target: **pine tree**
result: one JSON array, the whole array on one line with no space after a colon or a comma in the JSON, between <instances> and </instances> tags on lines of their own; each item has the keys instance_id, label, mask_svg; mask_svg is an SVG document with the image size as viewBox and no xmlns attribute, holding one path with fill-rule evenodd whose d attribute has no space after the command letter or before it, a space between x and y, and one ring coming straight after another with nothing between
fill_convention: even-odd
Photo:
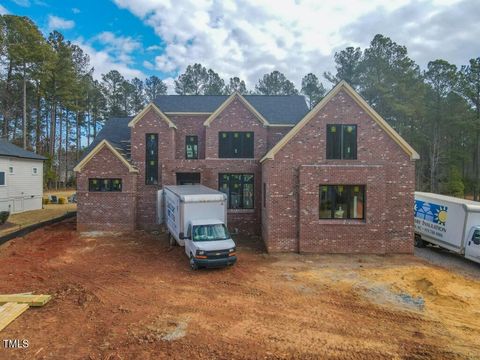
<instances>
[{"instance_id":1,"label":"pine tree","mask_svg":"<svg viewBox=\"0 0 480 360\"><path fill-rule=\"evenodd\" d=\"M311 109L325 96L326 90L323 85L313 73L308 73L302 80L302 92L307 98L309 109Z\"/></svg>"},{"instance_id":2,"label":"pine tree","mask_svg":"<svg viewBox=\"0 0 480 360\"><path fill-rule=\"evenodd\" d=\"M257 93L264 95L293 95L298 94L298 90L297 90L292 82L286 78L284 74L276 70L268 74L266 74L260 79L255 87Z\"/></svg>"},{"instance_id":3,"label":"pine tree","mask_svg":"<svg viewBox=\"0 0 480 360\"><path fill-rule=\"evenodd\" d=\"M167 92L167 87L165 83L160 79L156 76L153 75L151 76L145 80L145 91L146 97L148 102L152 102L160 95L165 95Z\"/></svg>"}]
</instances>

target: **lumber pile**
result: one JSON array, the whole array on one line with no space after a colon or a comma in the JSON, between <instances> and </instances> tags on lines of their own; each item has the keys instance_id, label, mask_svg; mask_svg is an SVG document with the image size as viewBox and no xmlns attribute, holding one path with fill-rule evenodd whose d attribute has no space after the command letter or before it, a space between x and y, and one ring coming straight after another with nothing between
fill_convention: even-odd
<instances>
[{"instance_id":1,"label":"lumber pile","mask_svg":"<svg viewBox=\"0 0 480 360\"><path fill-rule=\"evenodd\" d=\"M51 295L42 295L20 294L10 294L8 295L0 294L0 305L11 302L19 303L23 304L27 304L30 306L42 306L48 302L51 299Z\"/></svg>"},{"instance_id":2,"label":"lumber pile","mask_svg":"<svg viewBox=\"0 0 480 360\"><path fill-rule=\"evenodd\" d=\"M42 306L48 302L52 297L49 295L43 295L21 294L7 294L9 295L0 294L0 331L2 330L18 317L24 312L31 306Z\"/></svg>"}]
</instances>

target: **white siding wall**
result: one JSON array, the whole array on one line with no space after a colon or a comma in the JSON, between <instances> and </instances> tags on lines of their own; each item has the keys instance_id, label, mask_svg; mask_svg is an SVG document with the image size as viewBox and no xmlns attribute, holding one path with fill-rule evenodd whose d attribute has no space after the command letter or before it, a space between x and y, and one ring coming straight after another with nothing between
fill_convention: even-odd
<instances>
[{"instance_id":1,"label":"white siding wall","mask_svg":"<svg viewBox=\"0 0 480 360\"><path fill-rule=\"evenodd\" d=\"M5 172L5 185L0 187L0 211L9 211L12 213L40 209L42 208L43 186L43 161L10 157L4 157L0 156L0 172ZM13 167L13 174L9 173L9 167ZM37 174L33 174L33 168L37 168Z\"/></svg>"}]
</instances>

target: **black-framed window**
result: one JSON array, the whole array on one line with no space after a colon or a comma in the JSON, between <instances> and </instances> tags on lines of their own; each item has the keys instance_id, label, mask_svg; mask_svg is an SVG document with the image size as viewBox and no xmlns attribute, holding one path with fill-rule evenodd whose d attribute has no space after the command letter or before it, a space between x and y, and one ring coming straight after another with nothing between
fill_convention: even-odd
<instances>
[{"instance_id":1,"label":"black-framed window","mask_svg":"<svg viewBox=\"0 0 480 360\"><path fill-rule=\"evenodd\" d=\"M5 173L6 172L2 171L0 173L0 186L4 186L6 185L5 180Z\"/></svg>"},{"instance_id":2,"label":"black-framed window","mask_svg":"<svg viewBox=\"0 0 480 360\"><path fill-rule=\"evenodd\" d=\"M355 219L364 220L366 211L365 186L363 185L320 185L319 192L319 219Z\"/></svg>"},{"instance_id":3,"label":"black-framed window","mask_svg":"<svg viewBox=\"0 0 480 360\"><path fill-rule=\"evenodd\" d=\"M122 179L112 178L91 178L93 179L89 179L89 191L92 192L121 192L122 190Z\"/></svg>"},{"instance_id":4,"label":"black-framed window","mask_svg":"<svg viewBox=\"0 0 480 360\"><path fill-rule=\"evenodd\" d=\"M331 124L327 124L327 159L357 159L357 125Z\"/></svg>"},{"instance_id":5,"label":"black-framed window","mask_svg":"<svg viewBox=\"0 0 480 360\"><path fill-rule=\"evenodd\" d=\"M186 159L198 159L198 136L186 136L185 141L185 149Z\"/></svg>"},{"instance_id":6,"label":"black-framed window","mask_svg":"<svg viewBox=\"0 0 480 360\"><path fill-rule=\"evenodd\" d=\"M158 134L146 134L146 148L145 171L145 181L147 185L151 185L158 184Z\"/></svg>"},{"instance_id":7,"label":"black-framed window","mask_svg":"<svg viewBox=\"0 0 480 360\"><path fill-rule=\"evenodd\" d=\"M254 132L219 132L219 158L254 158Z\"/></svg>"},{"instance_id":8,"label":"black-framed window","mask_svg":"<svg viewBox=\"0 0 480 360\"><path fill-rule=\"evenodd\" d=\"M254 174L219 174L219 190L225 193L228 199L228 209L254 209Z\"/></svg>"}]
</instances>

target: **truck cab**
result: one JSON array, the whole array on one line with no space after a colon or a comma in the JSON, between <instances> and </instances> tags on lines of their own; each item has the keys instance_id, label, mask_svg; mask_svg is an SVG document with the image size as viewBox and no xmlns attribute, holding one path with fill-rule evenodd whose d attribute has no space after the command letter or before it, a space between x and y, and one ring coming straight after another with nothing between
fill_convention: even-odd
<instances>
[{"instance_id":1,"label":"truck cab","mask_svg":"<svg viewBox=\"0 0 480 360\"><path fill-rule=\"evenodd\" d=\"M465 258L480 263L480 226L473 226L468 235L468 237L465 242Z\"/></svg>"},{"instance_id":2,"label":"truck cab","mask_svg":"<svg viewBox=\"0 0 480 360\"><path fill-rule=\"evenodd\" d=\"M180 238L184 239L185 247L185 251L190 261L190 265L192 269L197 269L201 267L211 268L216 267L222 267L235 264L237 260L236 253L236 246L230 235L226 226L220 219L207 219L203 220L193 220L188 223L187 234L180 234Z\"/></svg>"}]
</instances>

